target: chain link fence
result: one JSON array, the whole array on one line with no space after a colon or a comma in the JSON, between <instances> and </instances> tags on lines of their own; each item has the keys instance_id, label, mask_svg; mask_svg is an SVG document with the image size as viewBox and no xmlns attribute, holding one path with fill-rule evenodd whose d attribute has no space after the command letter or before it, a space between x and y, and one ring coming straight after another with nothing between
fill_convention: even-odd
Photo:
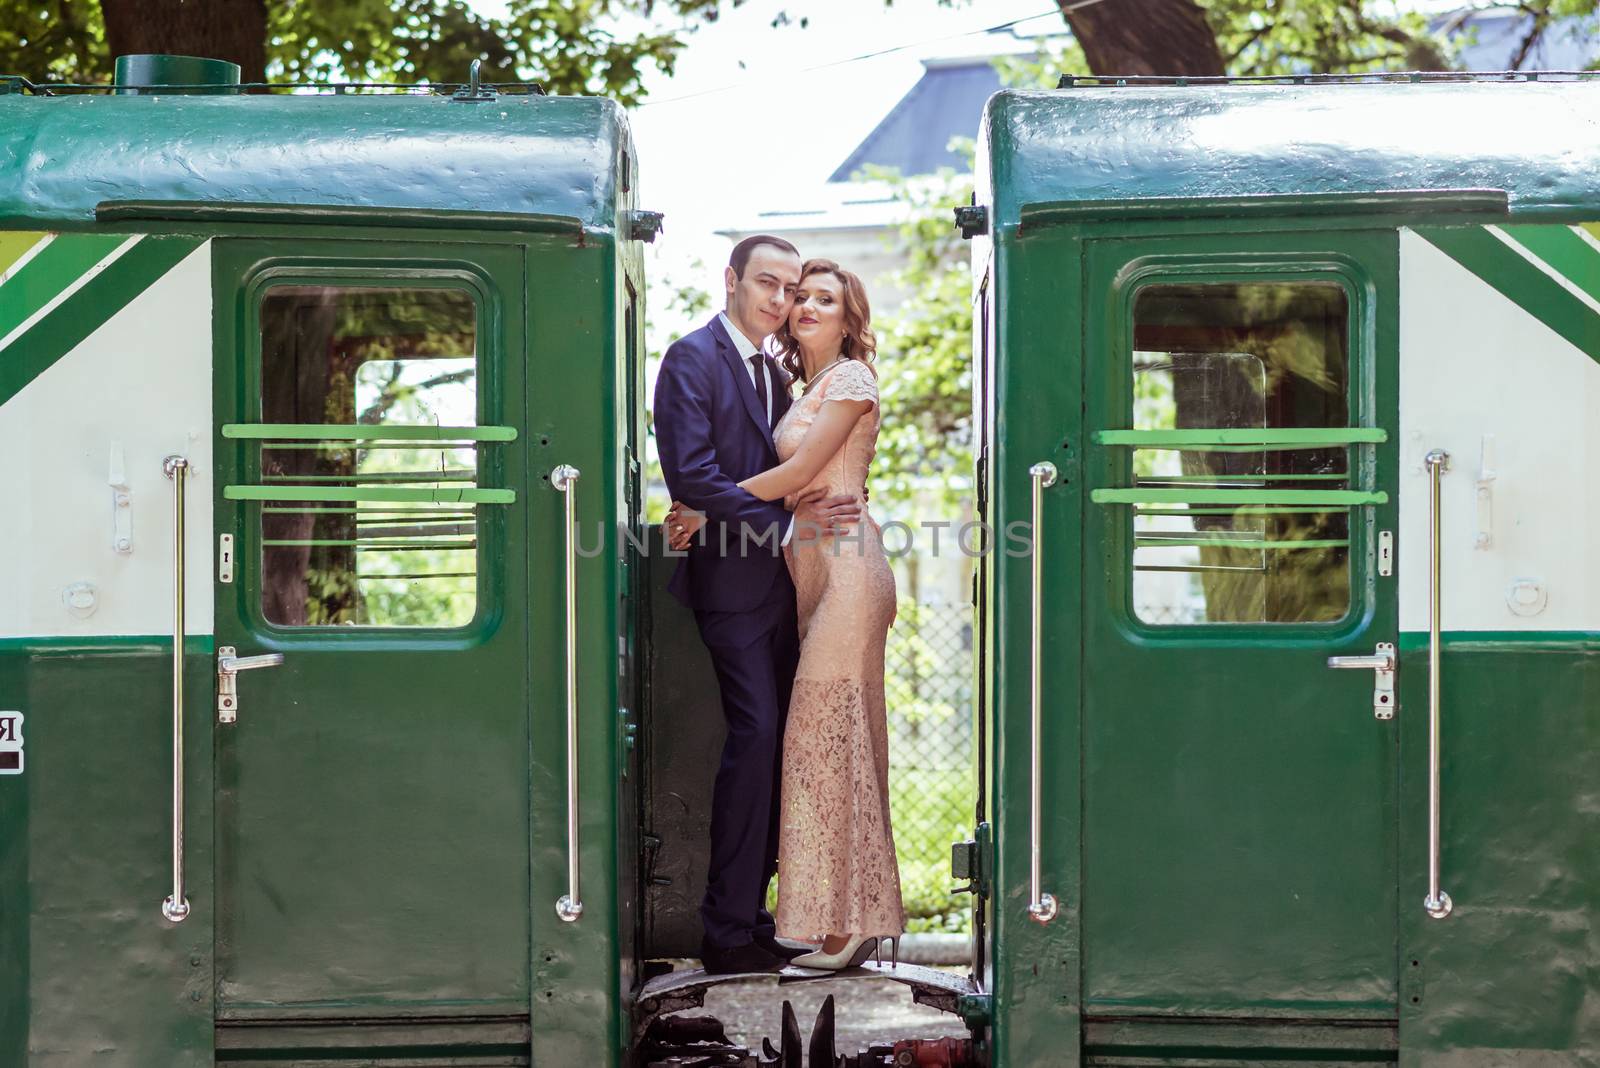
<instances>
[{"instance_id":1,"label":"chain link fence","mask_svg":"<svg viewBox=\"0 0 1600 1068\"><path fill-rule=\"evenodd\" d=\"M965 932L970 924L971 895L951 893L955 883L950 872L951 843L972 836L976 800L975 747L972 698L973 635L971 606L964 604L933 604L902 600L886 646L886 700L888 720L891 812L909 931Z\"/></svg>"}]
</instances>

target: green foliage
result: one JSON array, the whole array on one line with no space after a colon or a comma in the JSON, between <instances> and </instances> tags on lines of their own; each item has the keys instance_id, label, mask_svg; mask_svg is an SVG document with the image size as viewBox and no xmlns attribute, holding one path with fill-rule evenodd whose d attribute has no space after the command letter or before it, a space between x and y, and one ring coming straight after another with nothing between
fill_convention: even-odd
<instances>
[{"instance_id":1,"label":"green foliage","mask_svg":"<svg viewBox=\"0 0 1600 1068\"><path fill-rule=\"evenodd\" d=\"M631 106L643 97L642 78L651 67L670 73L696 22L714 19L723 5L738 6L742 0L512 0L506 19L483 18L461 0L263 0L268 28L268 78L280 81L464 81L471 60L483 59L485 81L537 80L553 93L606 95ZM99 0L31 0L0 7L0 70L56 80L108 81L113 67ZM672 25L649 17L659 13L677 16ZM187 52L182 40L173 40L172 52Z\"/></svg>"},{"instance_id":2,"label":"green foliage","mask_svg":"<svg viewBox=\"0 0 1600 1068\"><path fill-rule=\"evenodd\" d=\"M940 608L905 599L898 605L896 621L889 633L886 646L886 702L897 724L904 723L915 729L926 723L943 724L965 712L970 695L967 685L967 664L950 658L952 634L938 625Z\"/></svg>"},{"instance_id":3,"label":"green foliage","mask_svg":"<svg viewBox=\"0 0 1600 1068\"><path fill-rule=\"evenodd\" d=\"M1349 73L1389 70L1442 70L1451 68L1451 45L1428 29L1428 16L1418 11L1404 11L1393 2L1359 3L1344 0L1202 0L1208 22L1213 26L1230 75L1270 75L1308 72Z\"/></svg>"},{"instance_id":4,"label":"green foliage","mask_svg":"<svg viewBox=\"0 0 1600 1068\"><path fill-rule=\"evenodd\" d=\"M641 77L651 64L669 73L684 43L682 30L647 29L635 35L619 34L605 27L615 18L642 13L652 5L642 0L513 0L505 20L483 18L460 0L353 0L336 6L300 0L270 0L269 68L286 80L378 80L461 82L472 59L483 59L487 81L538 80L552 93L608 95L628 105L642 98ZM704 0L686 0L674 8L700 13Z\"/></svg>"},{"instance_id":5,"label":"green foliage","mask_svg":"<svg viewBox=\"0 0 1600 1068\"><path fill-rule=\"evenodd\" d=\"M869 166L866 177L887 182L907 210L907 218L890 236L891 245L904 251L905 264L886 281L906 295L902 305L876 322L882 405L887 415L880 431L871 484L874 504L905 505L913 501L936 506L940 515L959 515L969 506L972 489L971 358L972 319L967 246L951 223L950 206L970 200L973 180L946 167L931 176L907 179L888 169Z\"/></svg>"},{"instance_id":6,"label":"green foliage","mask_svg":"<svg viewBox=\"0 0 1600 1068\"><path fill-rule=\"evenodd\" d=\"M891 811L909 929L917 931L965 931L971 901L951 894L950 844L968 836L973 824L975 787L971 739L968 616L965 606L933 606L903 598L887 640L885 689L889 734Z\"/></svg>"},{"instance_id":7,"label":"green foliage","mask_svg":"<svg viewBox=\"0 0 1600 1068\"><path fill-rule=\"evenodd\" d=\"M898 834L895 843L908 931L964 932L968 929L971 898L952 895L951 844L969 834L972 826L974 786L970 772L926 769L890 763L890 808L898 829L904 825L900 814L913 807L922 814L916 835Z\"/></svg>"},{"instance_id":8,"label":"green foliage","mask_svg":"<svg viewBox=\"0 0 1600 1068\"><path fill-rule=\"evenodd\" d=\"M85 0L33 0L33 2L11 4L0 10L0 72L22 74L37 80L72 81L109 81L112 70L112 60L106 46L104 25L98 3Z\"/></svg>"},{"instance_id":9,"label":"green foliage","mask_svg":"<svg viewBox=\"0 0 1600 1068\"><path fill-rule=\"evenodd\" d=\"M652 300L660 302L672 322L689 324L689 329L698 329L712 311L711 294L698 284L698 280L711 276L705 264L696 257L679 275L671 271L659 273L652 289ZM642 477L645 489L644 522L662 523L670 503L655 446L655 439L652 431L647 438L647 450ZM674 333L669 336L661 331L647 306L645 327L646 337L647 386L669 346L682 335ZM647 395L643 399L648 419L653 423L652 398Z\"/></svg>"},{"instance_id":10,"label":"green foliage","mask_svg":"<svg viewBox=\"0 0 1600 1068\"><path fill-rule=\"evenodd\" d=\"M1383 0L1197 0L1214 32L1230 76L1263 76L1302 73L1359 73L1392 70L1451 70L1461 47L1473 39L1454 32L1472 12L1494 8L1492 4L1465 6L1436 31L1430 30L1428 14ZM1081 48L1070 39L1041 41L1036 57L1002 59L998 64L1006 84L1019 87L1053 87L1062 74L1114 73L1089 71ZM1519 70L1538 43L1556 23L1570 19L1594 19L1600 0L1533 0L1516 8L1531 20L1526 34L1509 43L1501 67ZM1152 66L1160 70L1164 64L1155 56Z\"/></svg>"}]
</instances>

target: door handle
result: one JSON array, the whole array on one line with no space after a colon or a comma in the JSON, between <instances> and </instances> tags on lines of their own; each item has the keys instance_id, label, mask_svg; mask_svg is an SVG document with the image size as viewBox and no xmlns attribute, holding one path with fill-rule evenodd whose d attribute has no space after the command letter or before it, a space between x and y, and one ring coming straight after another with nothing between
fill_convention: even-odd
<instances>
[{"instance_id":1,"label":"door handle","mask_svg":"<svg viewBox=\"0 0 1600 1068\"><path fill-rule=\"evenodd\" d=\"M189 465L187 458L180 455L169 455L163 459L163 473L174 485L173 510L173 574L172 736L171 893L162 903L162 914L169 922L180 923L188 917L191 908L185 891L184 824L184 678L185 598L185 488Z\"/></svg>"},{"instance_id":2,"label":"door handle","mask_svg":"<svg viewBox=\"0 0 1600 1068\"><path fill-rule=\"evenodd\" d=\"M1395 676L1397 667L1396 650L1393 643L1377 643L1375 655L1332 656L1327 658L1327 666L1332 669L1353 670L1372 670L1375 674L1373 701L1375 719L1387 721L1393 718L1396 706L1395 693Z\"/></svg>"},{"instance_id":3,"label":"door handle","mask_svg":"<svg viewBox=\"0 0 1600 1068\"><path fill-rule=\"evenodd\" d=\"M236 722L239 707L237 687L237 672L281 665L285 661L282 653L273 653L244 657L237 657L235 647L221 645L218 649L217 672L217 715L219 724L231 724Z\"/></svg>"},{"instance_id":4,"label":"door handle","mask_svg":"<svg viewBox=\"0 0 1600 1068\"><path fill-rule=\"evenodd\" d=\"M1429 916L1436 919L1447 918L1453 909L1452 899L1440 888L1441 820L1441 693L1441 524L1440 485L1443 472L1449 469L1449 453L1441 449L1433 449L1423 458L1430 482L1429 666L1429 885L1424 907Z\"/></svg>"},{"instance_id":5,"label":"door handle","mask_svg":"<svg viewBox=\"0 0 1600 1068\"><path fill-rule=\"evenodd\" d=\"M1042 924L1049 924L1058 915L1058 903L1054 896L1041 890L1041 806L1042 622L1043 543L1041 535L1043 490L1056 482L1058 471L1050 462L1039 462L1030 467L1031 491L1032 548L1031 558L1030 653L1030 896L1027 910L1030 918Z\"/></svg>"},{"instance_id":6,"label":"door handle","mask_svg":"<svg viewBox=\"0 0 1600 1068\"><path fill-rule=\"evenodd\" d=\"M563 464L551 471L550 480L551 487L563 494L565 536L564 551L565 695L566 725L568 879L568 893L558 899L555 910L563 922L576 922L583 913L580 891L578 796L579 780L577 732L578 728L576 601L576 541L575 492L580 473L576 467Z\"/></svg>"}]
</instances>

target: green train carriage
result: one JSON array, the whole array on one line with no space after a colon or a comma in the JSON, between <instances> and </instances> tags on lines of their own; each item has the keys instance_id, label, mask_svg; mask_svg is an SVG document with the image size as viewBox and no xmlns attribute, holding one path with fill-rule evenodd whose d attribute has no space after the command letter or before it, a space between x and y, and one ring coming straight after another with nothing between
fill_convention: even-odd
<instances>
[{"instance_id":1,"label":"green train carriage","mask_svg":"<svg viewBox=\"0 0 1600 1068\"><path fill-rule=\"evenodd\" d=\"M419 94L170 92L148 82L141 93L0 95L5 339L0 351L0 435L10 453L0 708L22 715L22 774L0 780L5 842L0 878L0 1064L174 1066L370 1058L365 1063L583 1064L622 1048L632 895L621 894L636 835L629 784L616 787L621 732L638 716L638 677L616 668L639 637L629 613L636 570L614 544L600 557L574 558L581 610L566 624L567 501L583 530L639 519L641 241L656 223L634 209L632 142L614 102L469 86ZM185 606L181 735L174 734L174 592ZM584 803L572 806L582 887L568 886L568 743ZM175 70L154 64L166 83L236 82L226 63ZM587 714L568 725L568 648ZM186 493L181 562L174 558L175 493ZM562 922L555 903L581 894L582 922ZM167 456L185 458L188 476L175 481Z\"/></svg>"},{"instance_id":2,"label":"green train carriage","mask_svg":"<svg viewBox=\"0 0 1600 1068\"><path fill-rule=\"evenodd\" d=\"M1600 199L1592 142L1600 85L1588 78L1478 80L1416 76L1247 84L1067 83L1054 92L1001 92L986 108L974 205L957 216L973 239L980 514L994 526L1034 521L1034 556L991 555L980 572L981 714L987 728L982 805L994 846L993 891L983 904L984 986L993 998L995 1064L1294 1064L1585 1065L1600 1057L1600 756L1600 576L1591 563L1600 528L1593 467L1600 455Z\"/></svg>"},{"instance_id":3,"label":"green train carriage","mask_svg":"<svg viewBox=\"0 0 1600 1068\"><path fill-rule=\"evenodd\" d=\"M608 102L462 89L420 96L200 94L166 85L134 95L0 97L11 162L0 182L0 438L16 455L5 524L11 604L0 632L0 807L0 1064L631 1064L664 1058L655 1019L701 1001L709 981L656 963L690 947L718 722L707 673L639 520L641 257L657 220L635 208L627 125ZM981 512L996 529L1038 519L1038 555L985 557L979 573L980 833L956 855L977 890L974 976L894 975L970 1028L970 1041L903 1046L926 1064L1584 1063L1596 1054L1594 905L1595 577L1580 553L1596 513L1581 473L1597 460L1594 274L1561 272L1596 190L1563 128L1594 114L1592 85L1071 89L996 97L986 119L975 254ZM1441 877L1455 909L1437 922L1414 906L1427 892L1427 481L1415 465L1434 447L1452 452L1442 491ZM1429 334L1449 329L1450 353L1479 353L1486 403L1461 404L1430 381L1463 382ZM1328 656L1375 655L1381 641L1399 645L1399 671L1328 671ZM174 760L182 770L182 895L174 895ZM187 611L181 687L172 678L174 589ZM183 570L172 557L176 485L188 494ZM1449 146L1467 116L1500 155ZM201 83L211 72L156 66L154 81ZM758 1059L699 1042L705 1064ZM1488 360L1510 344L1528 364Z\"/></svg>"}]
</instances>

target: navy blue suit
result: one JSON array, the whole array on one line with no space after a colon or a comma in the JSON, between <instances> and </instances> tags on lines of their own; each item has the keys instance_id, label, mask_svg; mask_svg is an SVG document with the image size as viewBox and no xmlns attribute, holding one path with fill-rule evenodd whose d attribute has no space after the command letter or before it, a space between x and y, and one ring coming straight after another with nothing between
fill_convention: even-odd
<instances>
[{"instance_id":1,"label":"navy blue suit","mask_svg":"<svg viewBox=\"0 0 1600 1068\"><path fill-rule=\"evenodd\" d=\"M771 432L750 376L719 318L668 348L655 385L654 421L663 473L672 498L707 515L707 522L670 581L668 589L692 608L717 675L728 732L713 793L708 883L701 911L707 942L725 950L748 943L755 934L773 935L773 920L764 907L767 886L776 870L782 737L799 652L795 592L780 547L791 516L779 502L764 502L736 484L779 463ZM781 372L763 355L771 373L774 424L791 403Z\"/></svg>"}]
</instances>

